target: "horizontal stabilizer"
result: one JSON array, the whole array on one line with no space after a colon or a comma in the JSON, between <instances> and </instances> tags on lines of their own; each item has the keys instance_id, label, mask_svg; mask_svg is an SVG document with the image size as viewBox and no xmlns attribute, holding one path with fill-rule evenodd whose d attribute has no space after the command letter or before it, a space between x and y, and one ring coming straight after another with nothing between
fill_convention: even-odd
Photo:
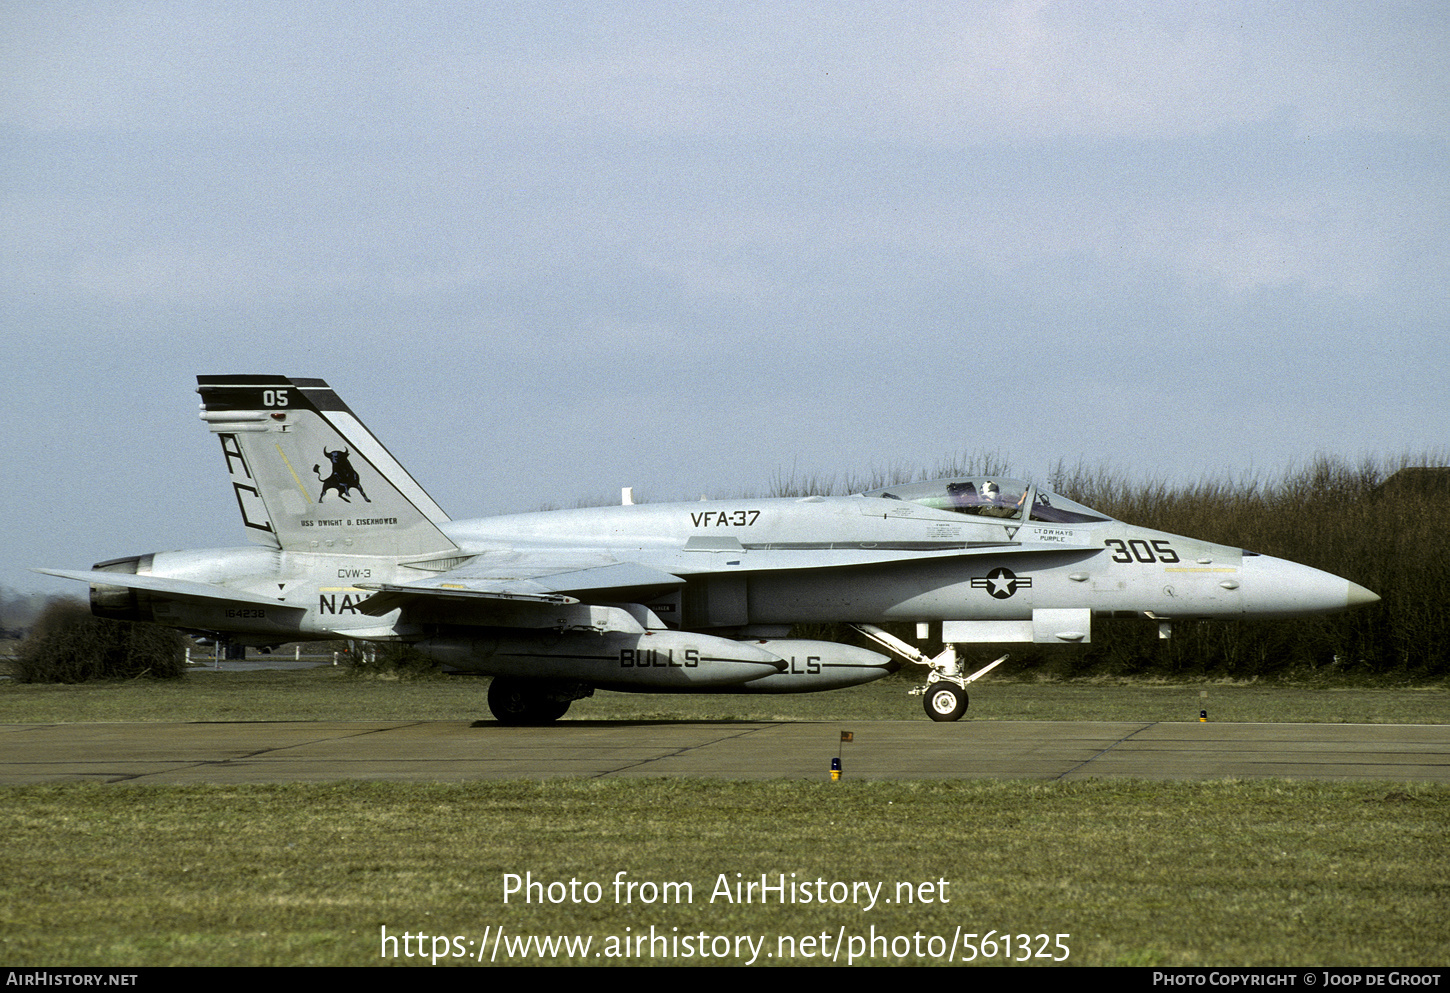
<instances>
[{"instance_id":1,"label":"horizontal stabilizer","mask_svg":"<svg viewBox=\"0 0 1450 993\"><path fill-rule=\"evenodd\" d=\"M270 608L294 609L300 611L304 608L283 603L278 599L231 589L217 585L192 581L105 571L85 571L34 569L38 573L85 582L95 586L108 586L143 590L173 600L210 603L242 603L266 606Z\"/></svg>"}]
</instances>

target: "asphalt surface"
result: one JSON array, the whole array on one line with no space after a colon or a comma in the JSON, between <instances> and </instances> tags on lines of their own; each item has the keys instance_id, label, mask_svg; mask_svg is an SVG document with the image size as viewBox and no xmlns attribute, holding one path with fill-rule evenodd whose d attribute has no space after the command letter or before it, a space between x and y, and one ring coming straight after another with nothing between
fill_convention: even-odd
<instances>
[{"instance_id":1,"label":"asphalt surface","mask_svg":"<svg viewBox=\"0 0 1450 993\"><path fill-rule=\"evenodd\" d=\"M106 783L213 784L351 780L448 781L566 777L672 777L829 779L831 759L840 755L846 779L1005 778L1047 780L1129 777L1156 779L1280 778L1450 783L1450 725L1218 724L1211 723L966 721L956 724L909 721L822 722L674 721L624 722L567 721L545 728L511 728L488 722L323 721L319 722L0 724L0 784L87 780ZM852 731L854 740L842 743L841 731Z\"/></svg>"}]
</instances>

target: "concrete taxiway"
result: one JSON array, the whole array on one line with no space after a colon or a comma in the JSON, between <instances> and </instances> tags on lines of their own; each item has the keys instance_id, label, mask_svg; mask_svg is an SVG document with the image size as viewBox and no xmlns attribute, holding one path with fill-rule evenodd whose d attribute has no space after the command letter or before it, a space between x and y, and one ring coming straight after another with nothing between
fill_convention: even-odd
<instances>
[{"instance_id":1,"label":"concrete taxiway","mask_svg":"<svg viewBox=\"0 0 1450 993\"><path fill-rule=\"evenodd\" d=\"M1282 778L1450 783L1450 725L1215 724L1211 723L970 721L954 724L908 721L822 722L564 722L545 728L511 728L491 722L327 722L111 723L0 726L0 784L70 781L146 784L246 783L351 780L438 781L567 777L669 777L829 779L830 760L840 754L847 779L1000 778L1054 780L1117 777L1161 779ZM852 731L853 741L843 744L840 732Z\"/></svg>"}]
</instances>

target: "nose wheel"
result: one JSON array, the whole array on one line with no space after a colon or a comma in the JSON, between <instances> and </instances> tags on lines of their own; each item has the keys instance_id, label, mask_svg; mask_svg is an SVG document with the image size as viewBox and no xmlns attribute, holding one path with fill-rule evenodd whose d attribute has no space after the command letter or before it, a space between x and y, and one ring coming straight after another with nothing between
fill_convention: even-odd
<instances>
[{"instance_id":1,"label":"nose wheel","mask_svg":"<svg viewBox=\"0 0 1450 993\"><path fill-rule=\"evenodd\" d=\"M958 720L968 708L969 700L967 691L954 683L943 680L930 684L923 695L924 705L927 715L933 720L939 722L949 722Z\"/></svg>"}]
</instances>

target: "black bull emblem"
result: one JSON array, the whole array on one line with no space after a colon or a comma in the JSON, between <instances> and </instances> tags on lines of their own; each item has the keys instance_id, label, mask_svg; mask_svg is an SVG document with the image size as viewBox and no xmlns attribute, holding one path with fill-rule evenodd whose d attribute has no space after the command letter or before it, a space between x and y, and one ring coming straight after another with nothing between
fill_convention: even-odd
<instances>
[{"instance_id":1,"label":"black bull emblem","mask_svg":"<svg viewBox=\"0 0 1450 993\"><path fill-rule=\"evenodd\" d=\"M318 499L319 505L329 490L335 490L344 501L349 502L349 492L355 489L366 502L371 502L361 485L359 475L349 462L349 450L328 451L324 445L324 455L329 459L332 471L326 478L322 478L319 464L314 464L314 471L322 481L322 490Z\"/></svg>"}]
</instances>

